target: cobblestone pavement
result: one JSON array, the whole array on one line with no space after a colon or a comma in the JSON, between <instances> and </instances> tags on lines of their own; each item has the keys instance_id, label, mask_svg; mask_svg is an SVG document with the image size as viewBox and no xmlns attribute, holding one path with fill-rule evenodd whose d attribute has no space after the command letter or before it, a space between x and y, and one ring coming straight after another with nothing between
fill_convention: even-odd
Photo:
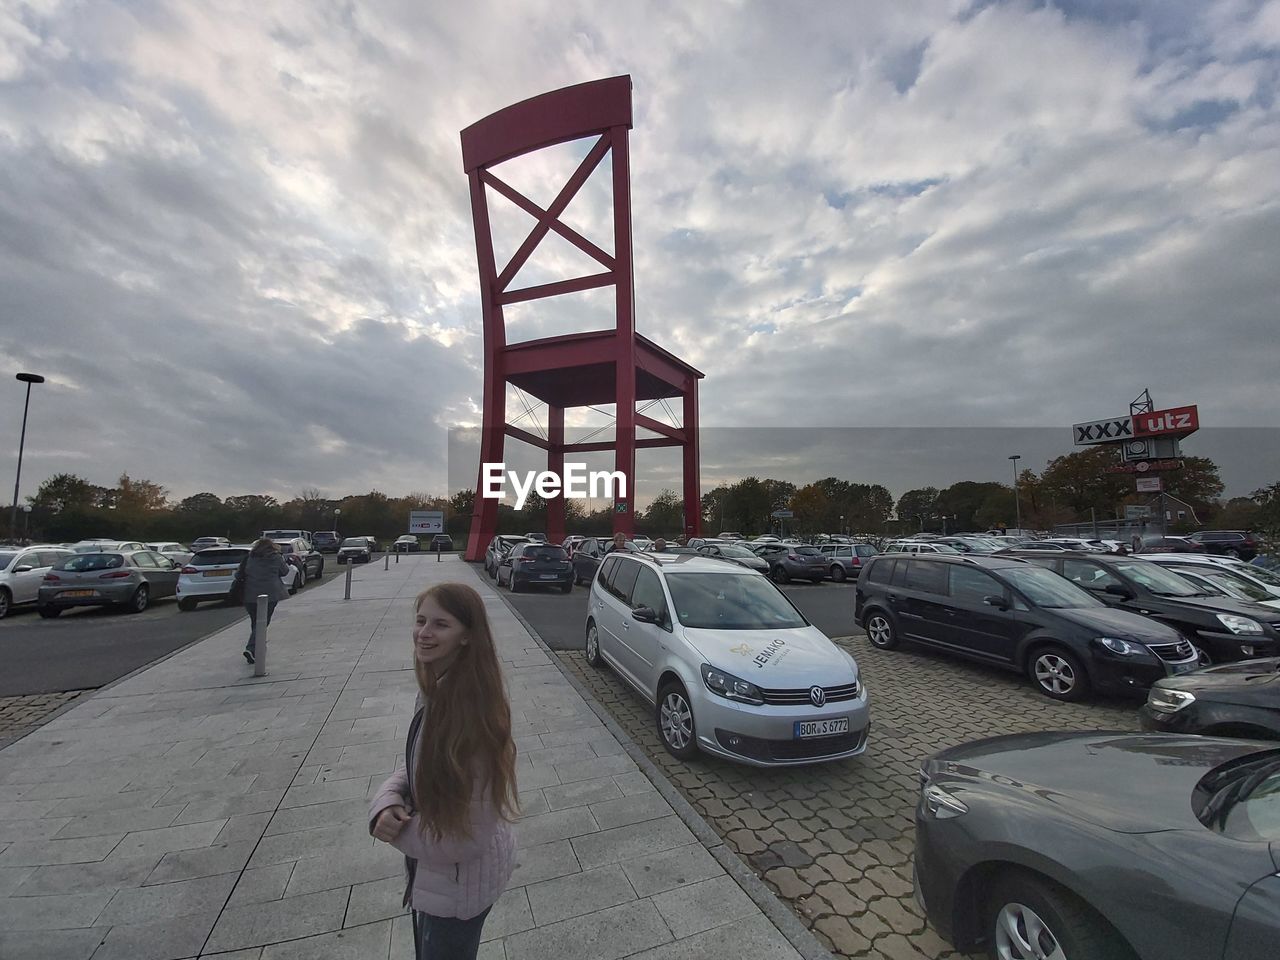
<instances>
[{"instance_id":1,"label":"cobblestone pavement","mask_svg":"<svg viewBox=\"0 0 1280 960\"><path fill-rule=\"evenodd\" d=\"M706 757L687 763L672 758L661 745L648 706L608 669L590 668L579 651L560 651L561 661L579 678L683 795L831 950L841 956L890 960L946 960L961 957L928 928L912 897L911 870L918 765L923 758L950 745L999 734L1064 729L1138 729L1136 705L1122 700L1063 705L1038 695L1018 676L908 647L878 652L861 636L836 639L857 658L871 695L872 733L867 753L848 762L787 769L756 769Z\"/></svg>"},{"instance_id":2,"label":"cobblestone pavement","mask_svg":"<svg viewBox=\"0 0 1280 960\"><path fill-rule=\"evenodd\" d=\"M54 713L65 704L77 698L83 691L66 692L23 696L0 697L0 745L15 740L41 725Z\"/></svg>"}]
</instances>

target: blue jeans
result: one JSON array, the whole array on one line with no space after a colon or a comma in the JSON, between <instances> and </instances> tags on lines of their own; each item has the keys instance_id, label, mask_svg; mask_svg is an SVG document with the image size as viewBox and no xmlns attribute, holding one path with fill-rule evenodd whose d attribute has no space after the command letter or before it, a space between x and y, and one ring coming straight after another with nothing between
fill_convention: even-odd
<instances>
[{"instance_id":1,"label":"blue jeans","mask_svg":"<svg viewBox=\"0 0 1280 960\"><path fill-rule=\"evenodd\" d=\"M257 602L250 604L246 603L244 606L250 618L251 624L251 633L246 648L251 652L255 651L256 637L257 613ZM269 600L267 606L267 620L265 625L269 625L273 613L278 601L273 600Z\"/></svg>"},{"instance_id":2,"label":"blue jeans","mask_svg":"<svg viewBox=\"0 0 1280 960\"><path fill-rule=\"evenodd\" d=\"M415 949L415 960L476 960L483 926L491 907L475 917L466 919L436 917L416 911L412 913Z\"/></svg>"}]
</instances>

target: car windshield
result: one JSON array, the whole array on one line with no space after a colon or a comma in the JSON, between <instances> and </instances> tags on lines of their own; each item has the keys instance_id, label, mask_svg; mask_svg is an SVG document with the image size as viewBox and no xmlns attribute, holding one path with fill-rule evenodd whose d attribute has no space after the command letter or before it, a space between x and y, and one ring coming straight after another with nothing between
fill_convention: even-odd
<instances>
[{"instance_id":1,"label":"car windshield","mask_svg":"<svg viewBox=\"0 0 1280 960\"><path fill-rule=\"evenodd\" d=\"M91 553L86 553L67 558L56 565L53 569L70 572L84 572L120 568L124 563L124 558L121 554Z\"/></svg>"},{"instance_id":2,"label":"car windshield","mask_svg":"<svg viewBox=\"0 0 1280 960\"><path fill-rule=\"evenodd\" d=\"M1143 560L1113 561L1116 569L1156 595L1178 597L1191 597L1204 595L1196 586L1175 573L1164 569L1157 563Z\"/></svg>"},{"instance_id":3,"label":"car windshield","mask_svg":"<svg viewBox=\"0 0 1280 960\"><path fill-rule=\"evenodd\" d=\"M1280 587L1280 576L1274 572L1259 565L1253 564L1249 564L1246 571L1248 576L1271 586Z\"/></svg>"},{"instance_id":4,"label":"car windshield","mask_svg":"<svg viewBox=\"0 0 1280 960\"><path fill-rule=\"evenodd\" d=\"M745 558L756 559L756 554L746 548L734 545L720 545L719 549L722 556L733 558Z\"/></svg>"},{"instance_id":5,"label":"car windshield","mask_svg":"<svg viewBox=\"0 0 1280 960\"><path fill-rule=\"evenodd\" d=\"M1264 602L1276 599L1268 590L1249 579L1235 573L1228 569L1201 569L1198 565L1194 572L1215 584L1235 593L1245 599Z\"/></svg>"},{"instance_id":6,"label":"car windshield","mask_svg":"<svg viewBox=\"0 0 1280 960\"><path fill-rule=\"evenodd\" d=\"M805 620L779 591L765 577L748 575L744 574L718 573L695 573L669 574L666 578L678 619L686 627L696 629L758 630L801 628L808 624Z\"/></svg>"},{"instance_id":7,"label":"car windshield","mask_svg":"<svg viewBox=\"0 0 1280 960\"><path fill-rule=\"evenodd\" d=\"M1047 569L1032 566L1011 568L1002 568L999 573L1032 602L1038 606L1048 608L1083 608L1104 606L1101 602L1070 581Z\"/></svg>"},{"instance_id":8,"label":"car windshield","mask_svg":"<svg viewBox=\"0 0 1280 960\"><path fill-rule=\"evenodd\" d=\"M239 564L248 554L248 548L238 549L207 549L194 554L188 563L193 566L212 566L228 564Z\"/></svg>"}]
</instances>

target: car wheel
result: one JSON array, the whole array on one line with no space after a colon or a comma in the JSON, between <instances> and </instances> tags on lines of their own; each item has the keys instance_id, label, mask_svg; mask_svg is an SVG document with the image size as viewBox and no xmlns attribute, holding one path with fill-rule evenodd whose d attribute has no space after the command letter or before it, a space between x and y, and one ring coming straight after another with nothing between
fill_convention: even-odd
<instances>
[{"instance_id":1,"label":"car wheel","mask_svg":"<svg viewBox=\"0 0 1280 960\"><path fill-rule=\"evenodd\" d=\"M782 565L778 563L771 572L772 578L775 582L785 584L790 582L790 576Z\"/></svg>"},{"instance_id":2,"label":"car wheel","mask_svg":"<svg viewBox=\"0 0 1280 960\"><path fill-rule=\"evenodd\" d=\"M577 586L581 586L583 584L583 580L575 571L573 579L573 584Z\"/></svg>"},{"instance_id":3,"label":"car wheel","mask_svg":"<svg viewBox=\"0 0 1280 960\"><path fill-rule=\"evenodd\" d=\"M319 565L318 565L314 579L320 579L323 577L324 567L323 559Z\"/></svg>"},{"instance_id":4,"label":"car wheel","mask_svg":"<svg viewBox=\"0 0 1280 960\"><path fill-rule=\"evenodd\" d=\"M287 593L291 596L296 594L300 585L300 574L296 570L294 576L292 579Z\"/></svg>"},{"instance_id":5,"label":"car wheel","mask_svg":"<svg viewBox=\"0 0 1280 960\"><path fill-rule=\"evenodd\" d=\"M835 582L843 582L848 578L844 567L840 564L833 564L830 570L831 579Z\"/></svg>"},{"instance_id":6,"label":"car wheel","mask_svg":"<svg viewBox=\"0 0 1280 960\"><path fill-rule=\"evenodd\" d=\"M571 593L574 584L566 582L568 583L563 584L561 588L561 592L566 594Z\"/></svg>"},{"instance_id":7,"label":"car wheel","mask_svg":"<svg viewBox=\"0 0 1280 960\"><path fill-rule=\"evenodd\" d=\"M1233 548L1229 548L1225 551L1225 555L1230 558L1236 559L1240 559L1240 553L1237 549Z\"/></svg>"},{"instance_id":8,"label":"car wheel","mask_svg":"<svg viewBox=\"0 0 1280 960\"><path fill-rule=\"evenodd\" d=\"M11 605L11 598L8 590L0 587L0 619L5 618L10 611Z\"/></svg>"},{"instance_id":9,"label":"car wheel","mask_svg":"<svg viewBox=\"0 0 1280 960\"><path fill-rule=\"evenodd\" d=\"M50 606L38 606L38 612L41 617L48 619L57 618L61 612L61 608Z\"/></svg>"},{"instance_id":10,"label":"car wheel","mask_svg":"<svg viewBox=\"0 0 1280 960\"><path fill-rule=\"evenodd\" d=\"M492 581L497 581L497 573L495 568L486 567L486 571Z\"/></svg>"},{"instance_id":11,"label":"car wheel","mask_svg":"<svg viewBox=\"0 0 1280 960\"><path fill-rule=\"evenodd\" d=\"M524 589L519 582L515 580L514 573L513 570L509 576L508 587L511 593L518 593Z\"/></svg>"},{"instance_id":12,"label":"car wheel","mask_svg":"<svg viewBox=\"0 0 1280 960\"><path fill-rule=\"evenodd\" d=\"M898 646L899 641L894 624L888 615L879 611L873 611L866 620L865 627L868 638L872 645L881 650L890 650Z\"/></svg>"},{"instance_id":13,"label":"car wheel","mask_svg":"<svg viewBox=\"0 0 1280 960\"><path fill-rule=\"evenodd\" d=\"M594 621L588 623L585 640L585 658L588 664L594 667L599 667L605 665L600 653L598 631Z\"/></svg>"},{"instance_id":14,"label":"car wheel","mask_svg":"<svg viewBox=\"0 0 1280 960\"><path fill-rule=\"evenodd\" d=\"M1033 651L1029 659L1028 673L1039 691L1052 699L1068 702L1079 701L1088 694L1090 686L1089 678L1078 657L1063 647L1054 645L1040 647Z\"/></svg>"},{"instance_id":15,"label":"car wheel","mask_svg":"<svg viewBox=\"0 0 1280 960\"><path fill-rule=\"evenodd\" d=\"M656 720L659 734L667 751L682 761L691 759L698 754L695 722L688 696L682 684L676 681L669 681L659 692Z\"/></svg>"},{"instance_id":16,"label":"car wheel","mask_svg":"<svg viewBox=\"0 0 1280 960\"><path fill-rule=\"evenodd\" d=\"M1133 953L1115 931L1084 902L1056 885L1029 874L1017 871L1001 878L994 884L989 896L986 928L992 957L1019 960L1041 958L1131 960Z\"/></svg>"},{"instance_id":17,"label":"car wheel","mask_svg":"<svg viewBox=\"0 0 1280 960\"><path fill-rule=\"evenodd\" d=\"M196 609L197 604L195 600L188 598L180 598L178 601L178 609L183 612L190 612Z\"/></svg>"},{"instance_id":18,"label":"car wheel","mask_svg":"<svg viewBox=\"0 0 1280 960\"><path fill-rule=\"evenodd\" d=\"M146 610L149 605L149 589L146 584L142 584L136 590L128 603L128 611L131 613L140 613Z\"/></svg>"}]
</instances>

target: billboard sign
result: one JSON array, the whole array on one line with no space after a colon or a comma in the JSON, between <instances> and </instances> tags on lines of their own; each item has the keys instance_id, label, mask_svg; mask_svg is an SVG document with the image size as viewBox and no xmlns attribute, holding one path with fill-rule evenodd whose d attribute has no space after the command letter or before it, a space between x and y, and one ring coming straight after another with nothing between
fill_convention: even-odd
<instances>
[{"instance_id":1,"label":"billboard sign","mask_svg":"<svg viewBox=\"0 0 1280 960\"><path fill-rule=\"evenodd\" d=\"M1107 467L1104 472L1111 473L1125 473L1142 474L1152 471L1158 471L1180 470L1184 468L1184 461L1180 459L1166 459L1164 460L1141 461L1134 463L1124 463Z\"/></svg>"},{"instance_id":2,"label":"billboard sign","mask_svg":"<svg viewBox=\"0 0 1280 960\"><path fill-rule=\"evenodd\" d=\"M1136 480L1136 492L1141 493L1154 493L1161 492L1163 488L1162 478L1159 476L1139 476Z\"/></svg>"},{"instance_id":3,"label":"billboard sign","mask_svg":"<svg viewBox=\"0 0 1280 960\"><path fill-rule=\"evenodd\" d=\"M1149 436L1174 435L1181 436L1187 435L1199 429L1197 405L1190 405L1138 414L1133 417L1133 436Z\"/></svg>"},{"instance_id":4,"label":"billboard sign","mask_svg":"<svg viewBox=\"0 0 1280 960\"><path fill-rule=\"evenodd\" d=\"M411 511L409 517L409 526L408 533L420 535L440 534L444 532L444 511Z\"/></svg>"},{"instance_id":5,"label":"billboard sign","mask_svg":"<svg viewBox=\"0 0 1280 960\"><path fill-rule=\"evenodd\" d=\"M1134 437L1133 417L1124 416L1102 420L1082 423L1073 425L1074 445L1087 445L1114 442Z\"/></svg>"}]
</instances>

